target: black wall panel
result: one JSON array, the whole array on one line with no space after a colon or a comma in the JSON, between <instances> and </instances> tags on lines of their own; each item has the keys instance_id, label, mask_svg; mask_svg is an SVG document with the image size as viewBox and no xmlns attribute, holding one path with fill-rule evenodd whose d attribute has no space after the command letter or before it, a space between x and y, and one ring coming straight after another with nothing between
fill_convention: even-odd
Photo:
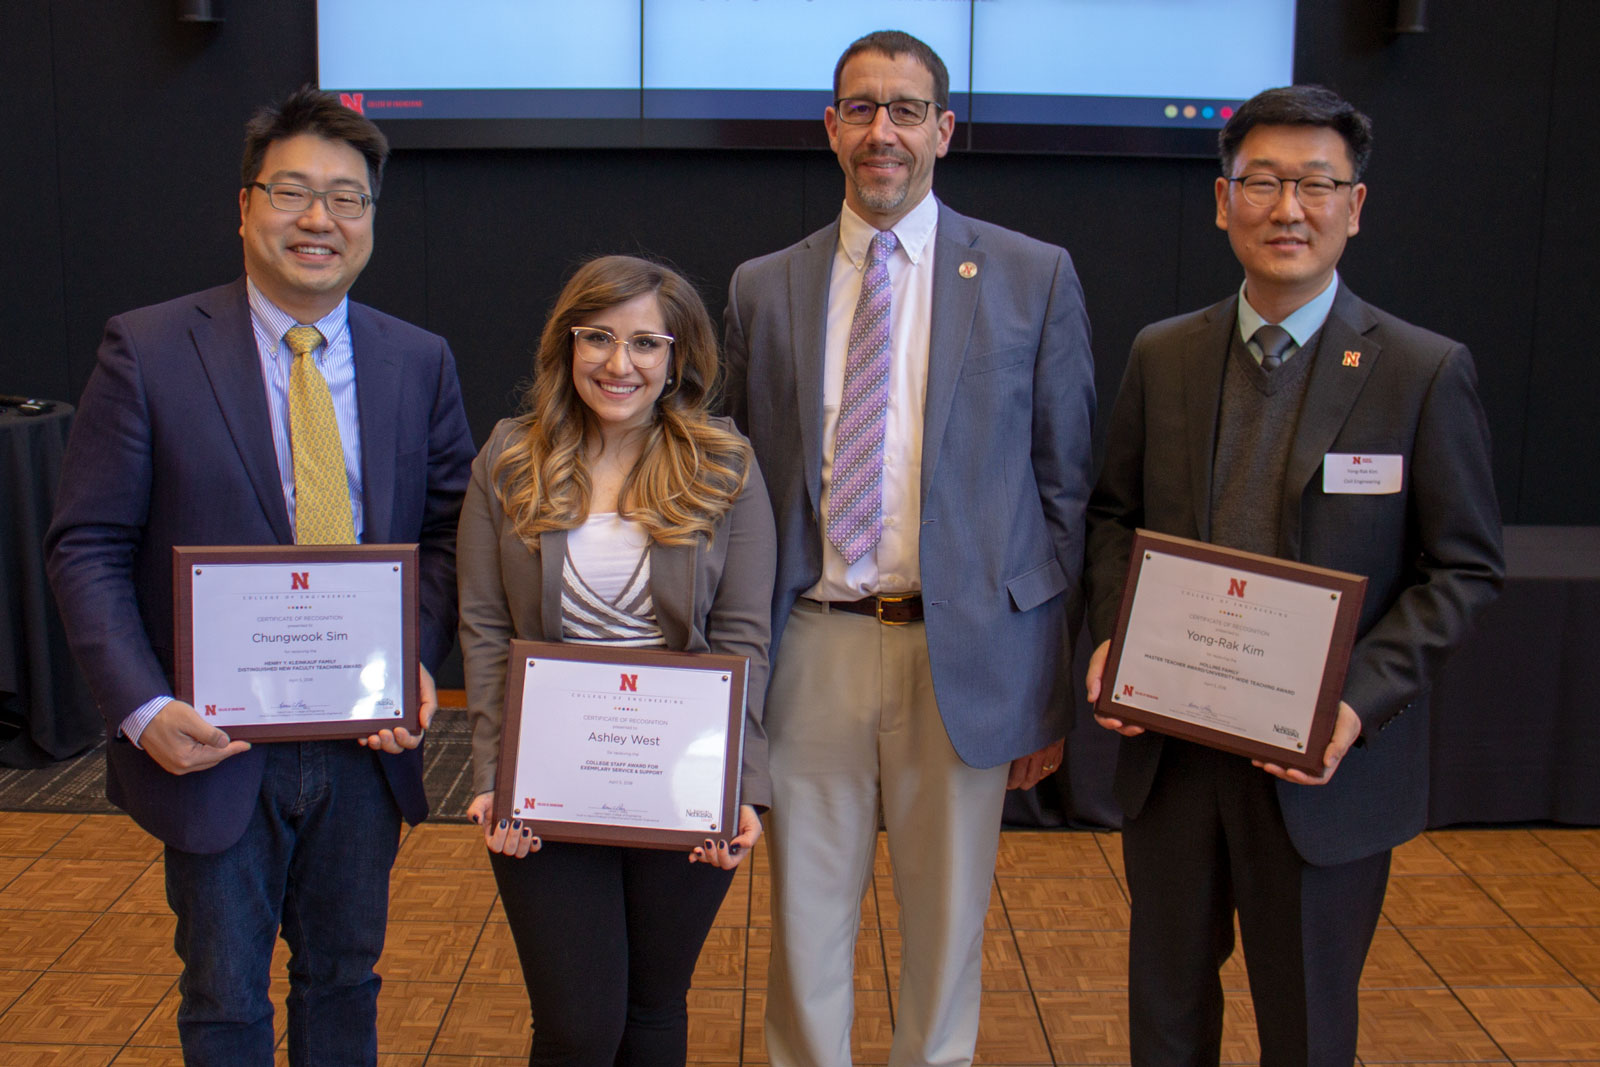
<instances>
[{"instance_id":1,"label":"black wall panel","mask_svg":"<svg viewBox=\"0 0 1600 1067\"><path fill-rule=\"evenodd\" d=\"M1600 180L1600 125L1594 120L1593 101L1600 92L1600 3L1567 2L1560 8L1546 162L1548 179L1537 191L1516 189L1512 193L1542 200L1537 296L1532 333L1532 359L1527 371L1526 438L1519 488L1519 520L1539 524L1590 524L1600 521L1600 401L1600 287L1596 266L1600 244L1600 213L1594 188Z\"/></svg>"}]
</instances>

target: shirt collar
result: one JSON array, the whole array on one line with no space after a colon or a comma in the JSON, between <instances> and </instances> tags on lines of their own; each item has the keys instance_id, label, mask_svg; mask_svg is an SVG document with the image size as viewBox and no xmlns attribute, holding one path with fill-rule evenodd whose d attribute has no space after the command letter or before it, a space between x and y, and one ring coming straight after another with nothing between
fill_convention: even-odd
<instances>
[{"instance_id":1,"label":"shirt collar","mask_svg":"<svg viewBox=\"0 0 1600 1067\"><path fill-rule=\"evenodd\" d=\"M286 346L283 337L290 328L298 324L296 319L273 303L247 275L247 297L251 315L260 332L276 341L276 348L279 352L286 351ZM313 323L305 324L317 327L325 339L323 358L347 327L348 309L348 298L346 295L330 313Z\"/></svg>"},{"instance_id":2,"label":"shirt collar","mask_svg":"<svg viewBox=\"0 0 1600 1067\"><path fill-rule=\"evenodd\" d=\"M1329 283L1322 292L1285 318L1279 325L1289 333L1297 348L1302 347L1323 325L1330 312L1339 287L1339 277L1336 270ZM1238 327L1241 338L1247 342L1259 327L1266 324L1266 320L1250 304L1245 294L1245 284L1242 282L1239 292Z\"/></svg>"},{"instance_id":3,"label":"shirt collar","mask_svg":"<svg viewBox=\"0 0 1600 1067\"><path fill-rule=\"evenodd\" d=\"M938 215L938 201L930 192L909 212L890 228L911 263L917 264L929 246L937 225ZM878 231L861 217L846 203L843 207L840 220L840 248L857 270L863 270L870 242Z\"/></svg>"}]
</instances>

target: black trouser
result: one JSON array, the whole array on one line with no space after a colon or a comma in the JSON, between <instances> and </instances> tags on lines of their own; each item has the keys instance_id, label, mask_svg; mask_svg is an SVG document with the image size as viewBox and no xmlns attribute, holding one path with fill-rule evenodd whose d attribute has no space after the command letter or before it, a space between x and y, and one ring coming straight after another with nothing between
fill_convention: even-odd
<instances>
[{"instance_id":1,"label":"black trouser","mask_svg":"<svg viewBox=\"0 0 1600 1067\"><path fill-rule=\"evenodd\" d=\"M518 952L533 1014L534 1036L529 1065L681 1067L687 1057L686 996L701 947L732 880L732 873L704 864L690 864L686 852L546 842L541 850L521 860L491 853L492 864Z\"/></svg>"},{"instance_id":2,"label":"black trouser","mask_svg":"<svg viewBox=\"0 0 1600 1067\"><path fill-rule=\"evenodd\" d=\"M1132 905L1130 945L1130 1029L1135 1067L1207 1067L1218 1063L1225 1001L1218 971L1234 949L1233 916L1237 909L1264 1067L1350 1066L1356 1055L1359 978L1381 911L1391 856L1387 851L1332 867L1307 864L1290 842L1277 797L1276 780L1242 758L1174 739L1166 739L1155 783L1139 816L1123 823L1123 852Z\"/></svg>"}]
</instances>

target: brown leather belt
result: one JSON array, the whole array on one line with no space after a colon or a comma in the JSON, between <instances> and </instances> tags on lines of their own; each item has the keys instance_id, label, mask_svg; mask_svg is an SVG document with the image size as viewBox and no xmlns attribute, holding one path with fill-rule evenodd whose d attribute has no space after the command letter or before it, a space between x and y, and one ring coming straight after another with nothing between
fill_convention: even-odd
<instances>
[{"instance_id":1,"label":"brown leather belt","mask_svg":"<svg viewBox=\"0 0 1600 1067\"><path fill-rule=\"evenodd\" d=\"M903 625L922 621L924 617L923 605L920 593L899 595L870 596L854 601L820 601L832 610L848 612L873 617L885 625Z\"/></svg>"}]
</instances>

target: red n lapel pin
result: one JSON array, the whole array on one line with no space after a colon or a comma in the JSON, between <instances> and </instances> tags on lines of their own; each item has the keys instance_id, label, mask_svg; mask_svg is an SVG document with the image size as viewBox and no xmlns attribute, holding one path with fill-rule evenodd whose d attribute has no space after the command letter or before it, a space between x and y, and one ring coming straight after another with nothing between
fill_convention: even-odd
<instances>
[{"instance_id":1,"label":"red n lapel pin","mask_svg":"<svg viewBox=\"0 0 1600 1067\"><path fill-rule=\"evenodd\" d=\"M1347 367L1359 367L1361 355L1359 351L1346 350L1343 355L1343 365Z\"/></svg>"}]
</instances>

